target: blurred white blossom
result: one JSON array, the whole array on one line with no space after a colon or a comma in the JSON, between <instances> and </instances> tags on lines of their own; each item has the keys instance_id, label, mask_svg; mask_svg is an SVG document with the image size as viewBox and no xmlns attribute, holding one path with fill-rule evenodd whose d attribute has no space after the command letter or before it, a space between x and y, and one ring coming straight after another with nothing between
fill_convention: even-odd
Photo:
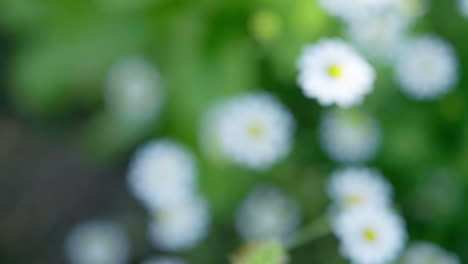
<instances>
[{"instance_id":1,"label":"blurred white blossom","mask_svg":"<svg viewBox=\"0 0 468 264\"><path fill-rule=\"evenodd\" d=\"M357 1L343 0L319 0L319 4L327 11L332 15L340 18L348 22L359 19L372 16L376 16L391 6L395 0L361 0Z\"/></svg>"},{"instance_id":2,"label":"blurred white blossom","mask_svg":"<svg viewBox=\"0 0 468 264\"><path fill-rule=\"evenodd\" d=\"M275 162L286 157L290 152L295 123L293 118L289 111L272 95L265 93L252 93L239 96L219 104L208 113L207 122L202 123L204 132L208 129L213 130L209 133L212 141L215 140L220 151L229 159L242 166L256 170L264 170L270 168Z\"/></svg>"},{"instance_id":3,"label":"blurred white blossom","mask_svg":"<svg viewBox=\"0 0 468 264\"><path fill-rule=\"evenodd\" d=\"M113 222L107 221L99 221L95 220L80 224L71 230L67 237L65 245L67 258L71 264L122 264L127 263L127 259L129 254L129 243L125 233L121 226Z\"/></svg>"},{"instance_id":4,"label":"blurred white blossom","mask_svg":"<svg viewBox=\"0 0 468 264\"><path fill-rule=\"evenodd\" d=\"M401 19L411 23L422 16L427 12L428 8L428 4L427 0L394 0L391 7L391 11L396 13L396 14L400 15Z\"/></svg>"},{"instance_id":5,"label":"blurred white blossom","mask_svg":"<svg viewBox=\"0 0 468 264\"><path fill-rule=\"evenodd\" d=\"M398 52L401 45L405 40L405 33L407 26L407 24L401 16L391 12L387 12L381 15L369 17L364 19L355 20L349 23L347 29L347 33L352 42L361 50L372 58L381 62L392 62Z\"/></svg>"},{"instance_id":6,"label":"blurred white blossom","mask_svg":"<svg viewBox=\"0 0 468 264\"><path fill-rule=\"evenodd\" d=\"M334 171L330 177L327 188L327 193L338 209L345 209L367 207L374 207L379 208L390 207L392 200L392 187L388 181L382 176L380 172L374 169L359 167L349 167Z\"/></svg>"},{"instance_id":7,"label":"blurred white blossom","mask_svg":"<svg viewBox=\"0 0 468 264\"><path fill-rule=\"evenodd\" d=\"M375 72L371 65L362 58L351 46L339 39L323 39L316 44L306 46L301 55L298 62L299 70L298 82L304 93L307 97L317 99L321 105L327 105L336 104L342 107L348 107L361 103L366 95L373 89L373 85L375 78Z\"/></svg>"},{"instance_id":8,"label":"blurred white blossom","mask_svg":"<svg viewBox=\"0 0 468 264\"><path fill-rule=\"evenodd\" d=\"M397 60L396 67L396 79L399 81L404 92L411 97L417 99L434 99L446 93L455 87L458 77L458 64L456 56L453 49L449 43L437 37L431 36L425 36L411 40L407 46L402 51Z\"/></svg>"},{"instance_id":9,"label":"blurred white blossom","mask_svg":"<svg viewBox=\"0 0 468 264\"><path fill-rule=\"evenodd\" d=\"M168 139L163 139L156 141L151 141L138 150L131 163L128 175L128 184L131 191L147 208L152 209L172 206L172 205L191 198L194 192L196 185L197 168L193 154L185 147L178 143Z\"/></svg>"},{"instance_id":10,"label":"blurred white blossom","mask_svg":"<svg viewBox=\"0 0 468 264\"><path fill-rule=\"evenodd\" d=\"M148 234L150 240L154 246L162 250L177 251L187 250L195 247L207 235L210 222L210 216L207 202L202 197L195 196L187 200L166 208L160 209L156 211L149 225Z\"/></svg>"},{"instance_id":11,"label":"blurred white blossom","mask_svg":"<svg viewBox=\"0 0 468 264\"><path fill-rule=\"evenodd\" d=\"M461 262L459 258L456 255L446 251L437 245L431 243L425 242L416 242L411 245L406 251L402 257L401 264L425 264L429 263L434 264L460 264Z\"/></svg>"},{"instance_id":12,"label":"blurred white blossom","mask_svg":"<svg viewBox=\"0 0 468 264\"><path fill-rule=\"evenodd\" d=\"M164 93L159 74L152 64L144 59L137 57L130 57L121 60L111 67L104 96L108 107L114 117L131 125L140 124L145 124L152 121L156 117L162 106L164 101Z\"/></svg>"},{"instance_id":13,"label":"blurred white blossom","mask_svg":"<svg viewBox=\"0 0 468 264\"><path fill-rule=\"evenodd\" d=\"M143 261L142 264L186 264L186 263L183 259L176 257L152 257L154 258L150 258Z\"/></svg>"},{"instance_id":14,"label":"blurred white blossom","mask_svg":"<svg viewBox=\"0 0 468 264\"><path fill-rule=\"evenodd\" d=\"M296 230L300 222L301 214L299 206L297 202L286 195L276 188L268 186L263 186L257 188L248 196L239 209L236 216L236 226L238 231L243 238L248 241L258 241L272 239L284 239L289 235Z\"/></svg>"},{"instance_id":15,"label":"blurred white blossom","mask_svg":"<svg viewBox=\"0 0 468 264\"><path fill-rule=\"evenodd\" d=\"M332 159L339 162L348 163L360 163L368 161L375 157L380 145L381 137L380 127L378 122L370 116L363 112L356 110L330 110L324 113L320 121L319 134L322 148L328 155Z\"/></svg>"},{"instance_id":16,"label":"blurred white blossom","mask_svg":"<svg viewBox=\"0 0 468 264\"><path fill-rule=\"evenodd\" d=\"M343 256L350 259L352 263L367 264L380 264L391 263L398 258L405 245L406 239L406 233L403 221L396 213L387 208L374 208L367 207L363 208L353 208L342 212L334 219L332 227L334 232L340 241L340 249Z\"/></svg>"},{"instance_id":17,"label":"blurred white blossom","mask_svg":"<svg viewBox=\"0 0 468 264\"><path fill-rule=\"evenodd\" d=\"M468 17L468 0L458 0L460 10L461 14L465 17Z\"/></svg>"}]
</instances>

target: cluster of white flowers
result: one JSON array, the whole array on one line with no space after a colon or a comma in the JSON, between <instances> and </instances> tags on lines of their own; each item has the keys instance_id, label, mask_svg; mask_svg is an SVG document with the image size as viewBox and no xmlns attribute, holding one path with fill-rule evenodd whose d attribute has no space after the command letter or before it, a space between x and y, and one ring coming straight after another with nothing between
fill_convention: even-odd
<instances>
[{"instance_id":1,"label":"cluster of white flowers","mask_svg":"<svg viewBox=\"0 0 468 264\"><path fill-rule=\"evenodd\" d=\"M96 220L83 223L80 224L70 231L65 242L65 252L70 264L126 264L129 254L130 246L125 233L121 226L111 221Z\"/></svg>"},{"instance_id":2,"label":"cluster of white flowers","mask_svg":"<svg viewBox=\"0 0 468 264\"><path fill-rule=\"evenodd\" d=\"M134 195L149 211L152 218L149 225L148 234L150 241L157 247L164 250L177 251L192 248L207 235L210 218L207 202L197 194L196 180L197 176L197 169L195 159L192 153L179 143L166 139L150 142L143 146L136 154L129 168L128 181L129 188Z\"/></svg>"},{"instance_id":3,"label":"cluster of white flowers","mask_svg":"<svg viewBox=\"0 0 468 264\"><path fill-rule=\"evenodd\" d=\"M353 263L372 264L379 264L390 263L398 258L406 242L406 234L404 222L398 214L391 208L392 190L390 185L377 170L365 168L345 168L332 173L328 188L328 193L333 202L332 227L335 234L340 240L341 253L345 257L350 259Z\"/></svg>"},{"instance_id":4,"label":"cluster of white flowers","mask_svg":"<svg viewBox=\"0 0 468 264\"><path fill-rule=\"evenodd\" d=\"M218 104L208 113L202 126L202 137L214 142L221 154L241 166L256 170L264 170L269 168L276 162L289 154L291 147L295 124L293 117L287 109L272 95L265 93L251 93L239 96ZM206 144L205 140L201 143Z\"/></svg>"},{"instance_id":5,"label":"cluster of white flowers","mask_svg":"<svg viewBox=\"0 0 468 264\"><path fill-rule=\"evenodd\" d=\"M460 264L461 262L459 258L454 254L448 252L436 245L428 242L416 242L409 247L406 251L401 260L401 264L425 264L429 263L440 264Z\"/></svg>"},{"instance_id":6,"label":"cluster of white flowers","mask_svg":"<svg viewBox=\"0 0 468 264\"><path fill-rule=\"evenodd\" d=\"M272 239L285 239L294 232L300 223L301 213L298 203L276 188L269 186L262 186L256 188L246 199L238 210L236 218L236 226L238 231L243 238L248 241L258 241Z\"/></svg>"},{"instance_id":7,"label":"cluster of white flowers","mask_svg":"<svg viewBox=\"0 0 468 264\"><path fill-rule=\"evenodd\" d=\"M152 257L154 258L150 258L143 261L142 264L184 264L186 263L183 259L175 257Z\"/></svg>"},{"instance_id":8,"label":"cluster of white flowers","mask_svg":"<svg viewBox=\"0 0 468 264\"><path fill-rule=\"evenodd\" d=\"M363 112L355 109L351 110L345 110L333 109L324 113L321 119L319 130L320 142L323 149L333 160L344 163L362 163L371 160L376 154L380 145L381 135L379 124L375 119Z\"/></svg>"},{"instance_id":9,"label":"cluster of white flowers","mask_svg":"<svg viewBox=\"0 0 468 264\"><path fill-rule=\"evenodd\" d=\"M108 108L113 116L117 119L132 125L138 124L146 124L156 118L163 104L165 95L162 86L159 74L155 68L150 63L143 59L138 57L129 57L118 62L111 68L108 79L106 88L104 91L104 95Z\"/></svg>"},{"instance_id":10,"label":"cluster of white flowers","mask_svg":"<svg viewBox=\"0 0 468 264\"><path fill-rule=\"evenodd\" d=\"M321 105L327 105L336 104L342 107L348 107L362 103L364 96L368 94L373 88L375 78L375 74L374 70L369 63L364 60L353 48L343 41L338 39L324 39L313 45L305 46L298 63L299 71L298 83L307 97L317 99Z\"/></svg>"},{"instance_id":11,"label":"cluster of white flowers","mask_svg":"<svg viewBox=\"0 0 468 264\"><path fill-rule=\"evenodd\" d=\"M429 36L425 36L411 40L406 44L398 58L395 66L396 78L400 83L403 91L411 97L417 99L432 99L440 96L451 90L454 86L458 79L458 65L455 54L450 44L437 37Z\"/></svg>"}]
</instances>

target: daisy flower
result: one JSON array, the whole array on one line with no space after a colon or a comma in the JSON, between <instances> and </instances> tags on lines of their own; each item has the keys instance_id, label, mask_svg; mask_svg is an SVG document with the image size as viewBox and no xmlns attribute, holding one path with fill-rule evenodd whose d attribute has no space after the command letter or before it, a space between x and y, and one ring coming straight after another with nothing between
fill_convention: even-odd
<instances>
[{"instance_id":1,"label":"daisy flower","mask_svg":"<svg viewBox=\"0 0 468 264\"><path fill-rule=\"evenodd\" d=\"M269 94L265 93L253 93L236 97L215 107L216 112L210 111L210 124L205 124L213 133L209 133L216 142L219 149L226 157L241 166L256 170L265 170L269 168L276 162L289 154L291 147L292 136L294 129L294 119L290 113L276 98Z\"/></svg>"},{"instance_id":2,"label":"daisy flower","mask_svg":"<svg viewBox=\"0 0 468 264\"><path fill-rule=\"evenodd\" d=\"M185 264L186 262L180 258L174 257L153 257L142 262L142 264Z\"/></svg>"},{"instance_id":3,"label":"daisy flower","mask_svg":"<svg viewBox=\"0 0 468 264\"><path fill-rule=\"evenodd\" d=\"M254 190L245 200L238 211L236 217L236 226L238 231L243 238L248 241L262 241L270 239L284 239L289 235L296 230L300 222L301 215L298 203L274 187L262 186Z\"/></svg>"},{"instance_id":4,"label":"daisy flower","mask_svg":"<svg viewBox=\"0 0 468 264\"><path fill-rule=\"evenodd\" d=\"M68 235L65 242L65 248L69 263L74 264L122 264L127 263L129 252L129 244L124 230L116 223L105 221L90 221L77 225Z\"/></svg>"},{"instance_id":5,"label":"daisy flower","mask_svg":"<svg viewBox=\"0 0 468 264\"><path fill-rule=\"evenodd\" d=\"M434 244L426 242L418 242L413 244L407 249L402 258L401 264L425 264L429 263L434 264L460 264L461 262L459 258L455 255L451 253L446 251L438 246Z\"/></svg>"},{"instance_id":6,"label":"daisy flower","mask_svg":"<svg viewBox=\"0 0 468 264\"><path fill-rule=\"evenodd\" d=\"M337 216L332 225L333 230L340 242L340 249L343 256L350 259L352 263L369 264L380 264L389 263L397 259L406 242L406 234L404 224L401 218L394 212L388 209L380 208L367 208L355 208L344 211Z\"/></svg>"},{"instance_id":7,"label":"daisy flower","mask_svg":"<svg viewBox=\"0 0 468 264\"><path fill-rule=\"evenodd\" d=\"M380 15L358 20L351 22L347 28L347 35L357 47L372 58L382 62L391 62L398 53L398 50L405 37L406 24L400 15L395 15L397 14L387 12L387 13Z\"/></svg>"},{"instance_id":8,"label":"daisy flower","mask_svg":"<svg viewBox=\"0 0 468 264\"><path fill-rule=\"evenodd\" d=\"M446 93L452 89L458 80L458 63L453 49L450 44L439 38L431 36L427 36L412 40L402 51L397 60L396 67L396 78L399 82L404 92L409 96L416 99L434 99Z\"/></svg>"},{"instance_id":9,"label":"daisy flower","mask_svg":"<svg viewBox=\"0 0 468 264\"><path fill-rule=\"evenodd\" d=\"M199 197L195 196L190 199L167 208L157 210L149 226L148 232L149 238L153 245L158 248L163 250L176 251L188 250L194 247L207 235L210 218L208 206L205 200Z\"/></svg>"},{"instance_id":10,"label":"daisy flower","mask_svg":"<svg viewBox=\"0 0 468 264\"><path fill-rule=\"evenodd\" d=\"M313 45L306 46L299 59L299 73L298 82L305 95L310 98L316 98L321 105L327 105L336 104L342 107L349 107L353 105L359 104L363 101L363 97L372 90L375 77L375 72L371 65L367 62L351 47L343 41L336 39L324 39Z\"/></svg>"},{"instance_id":11,"label":"daisy flower","mask_svg":"<svg viewBox=\"0 0 468 264\"><path fill-rule=\"evenodd\" d=\"M130 190L136 198L140 200L147 208L152 209L164 207L168 207L185 200L190 199L194 192L197 170L194 156L187 148L180 144L168 139L153 141L148 143L138 150L131 163L128 175L128 185Z\"/></svg>"},{"instance_id":12,"label":"daisy flower","mask_svg":"<svg viewBox=\"0 0 468 264\"><path fill-rule=\"evenodd\" d=\"M348 22L365 17L375 16L378 15L386 9L391 6L394 0L361 0L357 1L341 0L319 0L319 4L327 11L332 15L340 18Z\"/></svg>"},{"instance_id":13,"label":"daisy flower","mask_svg":"<svg viewBox=\"0 0 468 264\"><path fill-rule=\"evenodd\" d=\"M355 110L330 110L324 113L320 121L319 130L320 144L322 148L328 155L332 159L339 162L348 163L360 163L368 161L375 157L380 145L381 137L380 127L378 122L366 113Z\"/></svg>"},{"instance_id":14,"label":"daisy flower","mask_svg":"<svg viewBox=\"0 0 468 264\"><path fill-rule=\"evenodd\" d=\"M140 122L144 123L152 121L156 116L162 106L164 99L164 94L161 83L159 74L155 68L147 61L141 58L135 57L132 57L123 59L115 64L110 70L104 96L108 107L113 116L126 122Z\"/></svg>"},{"instance_id":15,"label":"daisy flower","mask_svg":"<svg viewBox=\"0 0 468 264\"><path fill-rule=\"evenodd\" d=\"M327 188L328 195L339 209L345 209L365 207L378 207L376 208L387 207L390 205L392 198L392 187L384 177L377 170L366 168L354 168L350 167L334 171L331 175Z\"/></svg>"}]
</instances>

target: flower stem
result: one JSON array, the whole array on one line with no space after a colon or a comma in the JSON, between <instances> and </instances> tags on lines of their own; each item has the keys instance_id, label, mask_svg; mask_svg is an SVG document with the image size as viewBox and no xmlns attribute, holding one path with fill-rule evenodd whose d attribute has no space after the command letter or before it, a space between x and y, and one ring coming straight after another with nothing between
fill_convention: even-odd
<instances>
[{"instance_id":1,"label":"flower stem","mask_svg":"<svg viewBox=\"0 0 468 264\"><path fill-rule=\"evenodd\" d=\"M330 233L330 227L328 219L325 215L316 219L297 232L287 241L286 246L289 249L293 249L301 246L313 240L317 239Z\"/></svg>"}]
</instances>

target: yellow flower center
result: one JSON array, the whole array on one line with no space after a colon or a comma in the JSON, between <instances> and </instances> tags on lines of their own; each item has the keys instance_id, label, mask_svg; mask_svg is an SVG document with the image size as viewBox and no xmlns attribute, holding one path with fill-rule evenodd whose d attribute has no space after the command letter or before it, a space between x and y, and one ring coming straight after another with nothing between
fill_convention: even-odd
<instances>
[{"instance_id":1,"label":"yellow flower center","mask_svg":"<svg viewBox=\"0 0 468 264\"><path fill-rule=\"evenodd\" d=\"M335 78L339 78L343 76L343 71L341 67L337 65L332 65L328 67L328 73L331 77Z\"/></svg>"},{"instance_id":2,"label":"yellow flower center","mask_svg":"<svg viewBox=\"0 0 468 264\"><path fill-rule=\"evenodd\" d=\"M364 239L365 239L370 242L375 242L378 238L376 233L373 229L369 228L365 228L363 231L363 235Z\"/></svg>"},{"instance_id":3,"label":"yellow flower center","mask_svg":"<svg viewBox=\"0 0 468 264\"><path fill-rule=\"evenodd\" d=\"M254 123L250 125L248 129L248 132L250 136L257 139L263 136L265 132L263 127L262 125L257 123Z\"/></svg>"},{"instance_id":4,"label":"yellow flower center","mask_svg":"<svg viewBox=\"0 0 468 264\"><path fill-rule=\"evenodd\" d=\"M364 199L361 195L355 194L351 195L347 195L349 196L345 197L345 203L348 205L355 205L363 203Z\"/></svg>"}]
</instances>

